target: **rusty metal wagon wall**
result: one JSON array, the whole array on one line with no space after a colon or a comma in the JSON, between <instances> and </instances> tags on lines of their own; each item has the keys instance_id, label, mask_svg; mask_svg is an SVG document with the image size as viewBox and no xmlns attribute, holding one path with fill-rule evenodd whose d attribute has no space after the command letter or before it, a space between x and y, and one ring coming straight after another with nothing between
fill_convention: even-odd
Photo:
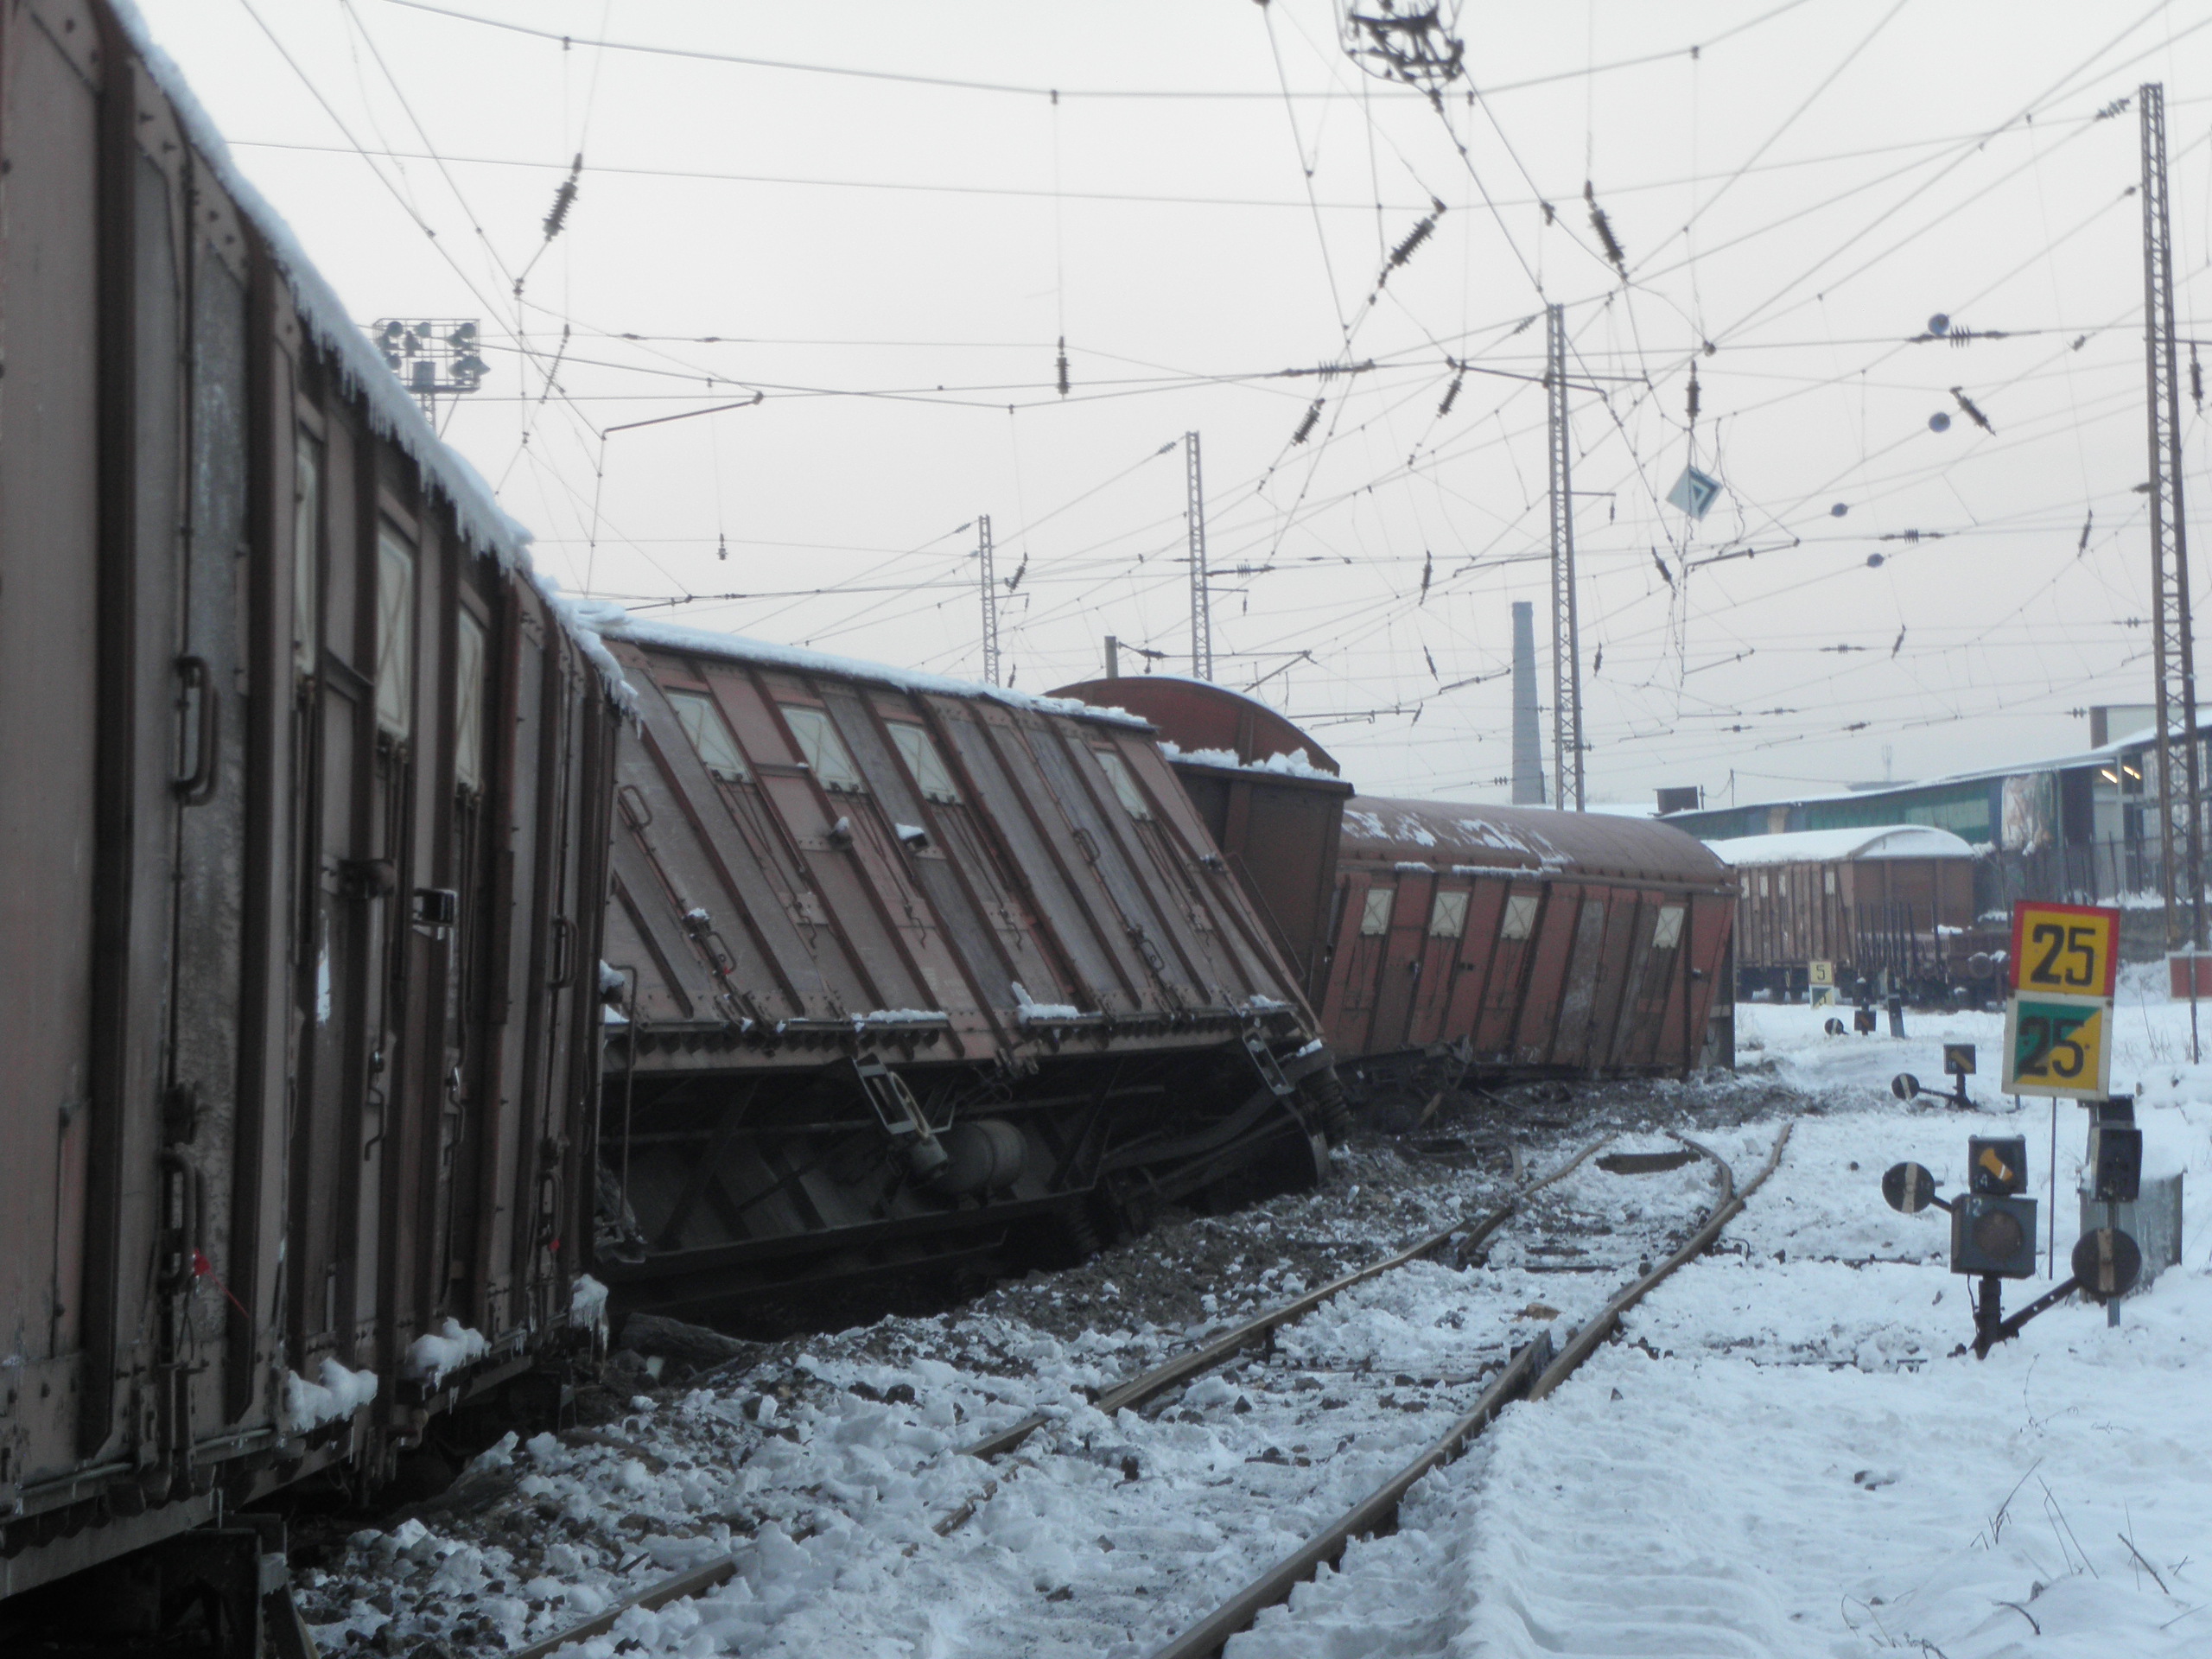
<instances>
[{"instance_id":1,"label":"rusty metal wagon wall","mask_svg":"<svg viewBox=\"0 0 2212 1659\"><path fill-rule=\"evenodd\" d=\"M520 537L435 439L156 58L89 0L30 0L0 16L0 1155L9 1173L0 1246L0 1597L12 1595L339 1464L370 1478L458 1399L518 1375L568 1319L586 1230L612 684L524 571Z\"/></svg>"},{"instance_id":2,"label":"rusty metal wagon wall","mask_svg":"<svg viewBox=\"0 0 2212 1659\"><path fill-rule=\"evenodd\" d=\"M1692 838L1663 825L1601 814L1383 799L1356 795L1333 775L1337 763L1288 721L1241 694L1201 682L1149 676L1065 687L1061 694L1140 712L1178 746L1173 764L1318 1008L1345 1086L1355 1094L1423 1092L1470 1076L1671 1073L1732 1058L1726 971L1736 887L1728 868Z\"/></svg>"},{"instance_id":3,"label":"rusty metal wagon wall","mask_svg":"<svg viewBox=\"0 0 2212 1659\"><path fill-rule=\"evenodd\" d=\"M1324 1023L1379 1083L1395 1079L1418 1054L1429 1059L1423 1080L1460 1075L1681 1074L1704 1062L1713 1007L1728 997L1724 969L1732 922L1733 884L1728 870L1693 839L1660 825L1608 815L1356 798L1346 806Z\"/></svg>"},{"instance_id":4,"label":"rusty metal wagon wall","mask_svg":"<svg viewBox=\"0 0 2212 1659\"><path fill-rule=\"evenodd\" d=\"M1991 956L2009 944L2009 925L1978 920L1975 888L1981 860L1974 845L1947 830L1919 824L1783 833L1715 842L1713 849L1738 871L1737 977L1739 992L1789 998L1805 995L1810 962L1828 961L1847 995L1862 976L1872 988L1937 1001L1961 985L1986 995L1994 985Z\"/></svg>"},{"instance_id":5,"label":"rusty metal wagon wall","mask_svg":"<svg viewBox=\"0 0 2212 1659\"><path fill-rule=\"evenodd\" d=\"M601 1274L632 1306L721 1300L1021 1246L1024 1231L1083 1247L1149 1205L1315 1179L1327 1059L1297 987L1141 722L1069 704L610 614L598 621L639 697L641 718L620 750L607 955L628 1023L610 1039L601 1134Z\"/></svg>"}]
</instances>

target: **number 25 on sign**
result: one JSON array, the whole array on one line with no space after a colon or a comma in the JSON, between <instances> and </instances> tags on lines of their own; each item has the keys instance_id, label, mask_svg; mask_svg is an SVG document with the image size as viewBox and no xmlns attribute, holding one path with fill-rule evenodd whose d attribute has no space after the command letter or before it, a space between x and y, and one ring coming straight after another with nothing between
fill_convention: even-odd
<instances>
[{"instance_id":1,"label":"number 25 on sign","mask_svg":"<svg viewBox=\"0 0 2212 1659\"><path fill-rule=\"evenodd\" d=\"M2108 1040L2111 1003L2101 999L2067 999L2017 995L2009 1000L2002 1089L2010 1093L2098 1100L2108 1095L2110 1058Z\"/></svg>"},{"instance_id":2,"label":"number 25 on sign","mask_svg":"<svg viewBox=\"0 0 2212 1659\"><path fill-rule=\"evenodd\" d=\"M2119 912L2112 908L2052 903L2024 902L2014 906L2011 948L2012 989L2017 994L2110 999L2114 995L2118 962Z\"/></svg>"}]
</instances>

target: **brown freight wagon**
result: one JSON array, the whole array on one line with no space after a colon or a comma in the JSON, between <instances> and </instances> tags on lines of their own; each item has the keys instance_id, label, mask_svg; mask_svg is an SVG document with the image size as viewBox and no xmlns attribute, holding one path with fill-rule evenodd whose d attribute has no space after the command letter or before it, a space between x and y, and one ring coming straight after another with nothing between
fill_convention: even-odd
<instances>
[{"instance_id":1,"label":"brown freight wagon","mask_svg":"<svg viewBox=\"0 0 2212 1659\"><path fill-rule=\"evenodd\" d=\"M1319 1009L1346 1087L1359 1094L1429 1090L1467 1076L1672 1072L1732 1059L1726 972L1735 885L1727 868L1688 836L1649 822L1602 814L1382 799L1355 795L1334 776L1335 762L1288 721L1240 694L1200 682L1150 676L1084 683L1060 693L1141 713L1175 743L1173 766Z\"/></svg>"},{"instance_id":2,"label":"brown freight wagon","mask_svg":"<svg viewBox=\"0 0 2212 1659\"><path fill-rule=\"evenodd\" d=\"M589 1132L597 1079L597 966L613 725L608 681L524 572L522 537L422 416L227 157L168 67L91 0L35 0L0 20L0 1633L22 1605L3 1599L207 1520L323 1469L372 1482L456 1402L519 1376L567 1324L588 1228Z\"/></svg>"},{"instance_id":3,"label":"brown freight wagon","mask_svg":"<svg viewBox=\"0 0 2212 1659\"><path fill-rule=\"evenodd\" d=\"M975 1255L1086 1248L1146 1209L1173 1198L1220 1203L1318 1179L1332 1093L1327 1057L1300 993L1141 721L1068 703L627 617L593 613L639 696L641 721L620 745L607 953L628 1021L607 1044L599 1272L626 1306L727 1300Z\"/></svg>"},{"instance_id":4,"label":"brown freight wagon","mask_svg":"<svg viewBox=\"0 0 2212 1659\"><path fill-rule=\"evenodd\" d=\"M1988 976L1987 952L2004 949L2005 931L1979 925L1974 907L1975 847L1948 830L1922 825L1892 825L1792 832L1714 842L1711 848L1738 873L1737 982L1739 995L1793 999L1805 994L1811 962L1832 963L1837 984L1847 995L1862 977L1872 991L1938 1001L1960 983Z\"/></svg>"}]
</instances>

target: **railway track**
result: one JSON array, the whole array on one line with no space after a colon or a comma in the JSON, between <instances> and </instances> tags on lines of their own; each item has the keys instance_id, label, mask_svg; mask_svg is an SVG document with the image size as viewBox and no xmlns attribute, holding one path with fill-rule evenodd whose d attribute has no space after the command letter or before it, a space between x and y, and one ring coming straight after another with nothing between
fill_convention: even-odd
<instances>
[{"instance_id":1,"label":"railway track","mask_svg":"<svg viewBox=\"0 0 2212 1659\"><path fill-rule=\"evenodd\" d=\"M1209 1653L1358 1535L1387 1527L1399 1501L1422 1474L1458 1455L1507 1400L1554 1389L1641 1294L1707 1244L1741 1205L1732 1171L1701 1147L1681 1171L1670 1158L1630 1154L1601 1160L1618 1174L1562 1186L1607 1144L1599 1139L1478 1217L1458 1221L1096 1394L1091 1408L1033 1413L959 1449L993 1471L931 1529L955 1549L982 1547L1016 1534L1052 1564L1039 1574L1034 1646L1049 1652L1103 1623L1156 1643L1166 1613L1185 1625L1162 1654ZM739 1551L639 1590L588 1620L521 1651L532 1659L613 1629L632 1607L652 1610L711 1590L739 1571ZM1548 1335L1555 1324L1575 1332L1554 1354ZM1225 1599L1220 1592L1241 1567L1250 1580Z\"/></svg>"},{"instance_id":2,"label":"railway track","mask_svg":"<svg viewBox=\"0 0 2212 1659\"><path fill-rule=\"evenodd\" d=\"M1427 1474L1457 1459L1512 1399L1541 1400L1560 1387L1618 1327L1620 1316L1685 1263L1704 1252L1777 1166L1792 1129L1785 1124L1763 1166L1738 1191L1732 1167L1707 1147L1683 1141L1713 1165L1718 1189L1710 1212L1691 1236L1666 1258L1623 1287L1555 1352L1547 1332L1521 1347L1463 1415L1440 1438L1361 1500L1220 1604L1210 1614L1152 1652L1151 1659L1213 1659L1265 1609L1287 1599L1297 1586L1339 1560L1352 1541L1391 1529L1408 1492Z\"/></svg>"}]
</instances>

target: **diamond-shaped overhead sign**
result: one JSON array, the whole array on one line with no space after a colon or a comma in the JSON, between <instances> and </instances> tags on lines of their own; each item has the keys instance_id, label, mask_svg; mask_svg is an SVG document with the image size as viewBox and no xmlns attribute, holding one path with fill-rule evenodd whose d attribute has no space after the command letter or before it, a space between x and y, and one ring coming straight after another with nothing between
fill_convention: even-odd
<instances>
[{"instance_id":1,"label":"diamond-shaped overhead sign","mask_svg":"<svg viewBox=\"0 0 2212 1659\"><path fill-rule=\"evenodd\" d=\"M1720 481L1693 467L1688 467L1666 498L1668 502L1688 513L1692 518L1701 520L1717 499L1721 488Z\"/></svg>"}]
</instances>

